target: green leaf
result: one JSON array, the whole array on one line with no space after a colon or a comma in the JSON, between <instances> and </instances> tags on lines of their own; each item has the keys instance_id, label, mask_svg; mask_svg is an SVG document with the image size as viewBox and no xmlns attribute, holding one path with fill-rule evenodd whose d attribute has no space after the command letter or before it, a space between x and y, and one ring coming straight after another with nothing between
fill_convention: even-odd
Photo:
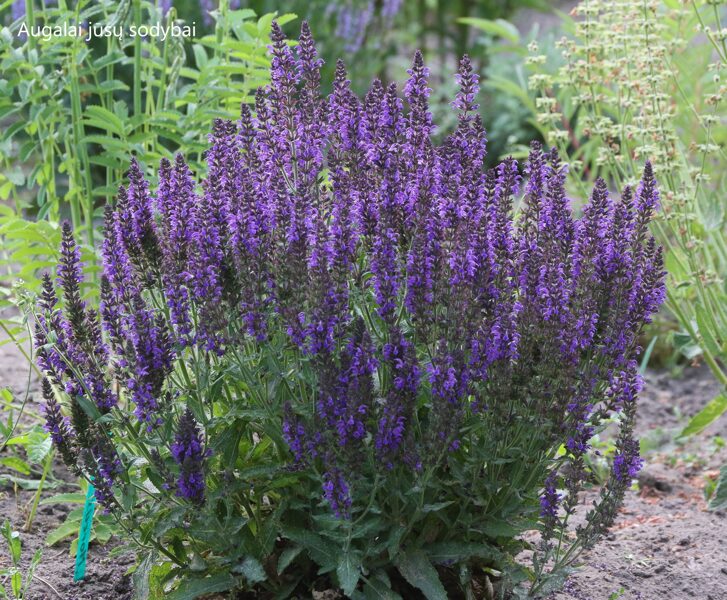
<instances>
[{"instance_id":1,"label":"green leaf","mask_svg":"<svg viewBox=\"0 0 727 600\"><path fill-rule=\"evenodd\" d=\"M680 434L679 437L687 437L701 432L714 421L727 411L727 394L721 393L713 399L698 413L694 416Z\"/></svg>"},{"instance_id":2,"label":"green leaf","mask_svg":"<svg viewBox=\"0 0 727 600\"><path fill-rule=\"evenodd\" d=\"M28 479L11 475L0 475L0 484L10 483L15 484L26 490L37 490L40 485L40 479ZM45 489L53 489L58 487L63 482L46 480L43 485Z\"/></svg>"},{"instance_id":3,"label":"green leaf","mask_svg":"<svg viewBox=\"0 0 727 600\"><path fill-rule=\"evenodd\" d=\"M43 499L38 503L41 505L55 504L62 503L69 503L84 504L85 500L85 494L81 493L60 493L62 494L57 494L48 498Z\"/></svg>"},{"instance_id":4,"label":"green leaf","mask_svg":"<svg viewBox=\"0 0 727 600\"><path fill-rule=\"evenodd\" d=\"M419 549L408 552L398 557L396 564L399 571L408 583L421 590L427 600L447 600L447 595L438 575L436 570L422 550Z\"/></svg>"},{"instance_id":5,"label":"green leaf","mask_svg":"<svg viewBox=\"0 0 727 600\"><path fill-rule=\"evenodd\" d=\"M156 560L156 551L149 551L136 568L132 576L132 580L135 600L148 600L150 596L150 586L149 577Z\"/></svg>"},{"instance_id":6,"label":"green leaf","mask_svg":"<svg viewBox=\"0 0 727 600\"><path fill-rule=\"evenodd\" d=\"M426 504L422 506L422 512L426 513L435 512L439 511L453 504L455 501L444 501L446 502L441 502L433 504Z\"/></svg>"},{"instance_id":7,"label":"green leaf","mask_svg":"<svg viewBox=\"0 0 727 600\"><path fill-rule=\"evenodd\" d=\"M25 446L28 457L32 463L40 463L46 458L52 447L52 441L49 435L45 432L34 430L29 435L28 443Z\"/></svg>"},{"instance_id":8,"label":"green leaf","mask_svg":"<svg viewBox=\"0 0 727 600\"><path fill-rule=\"evenodd\" d=\"M87 120L95 127L114 133L120 137L124 137L124 125L122 120L117 116L105 108L93 105L95 106L86 106L85 113L91 118Z\"/></svg>"},{"instance_id":9,"label":"green leaf","mask_svg":"<svg viewBox=\"0 0 727 600\"><path fill-rule=\"evenodd\" d=\"M715 323L711 315L699 303L695 307L695 314L699 332L706 348L713 356L718 357L721 355L721 349L713 333L718 331L718 327Z\"/></svg>"},{"instance_id":10,"label":"green leaf","mask_svg":"<svg viewBox=\"0 0 727 600\"><path fill-rule=\"evenodd\" d=\"M200 71L206 67L208 59L207 55L203 47L198 44L194 44L192 47L195 58L196 65Z\"/></svg>"},{"instance_id":11,"label":"green leaf","mask_svg":"<svg viewBox=\"0 0 727 600\"><path fill-rule=\"evenodd\" d=\"M360 576L360 560L350 551L343 554L336 570L337 575L340 587L342 588L346 596L351 596L357 586Z\"/></svg>"},{"instance_id":12,"label":"green leaf","mask_svg":"<svg viewBox=\"0 0 727 600\"><path fill-rule=\"evenodd\" d=\"M646 371L651 355L656 345L659 336L654 336L651 340L649 344L643 354L642 357L639 369L639 372L642 376Z\"/></svg>"},{"instance_id":13,"label":"green leaf","mask_svg":"<svg viewBox=\"0 0 727 600\"><path fill-rule=\"evenodd\" d=\"M22 582L22 573L19 571L15 571L11 577L11 587L15 597L17 598L21 598Z\"/></svg>"},{"instance_id":14,"label":"green leaf","mask_svg":"<svg viewBox=\"0 0 727 600\"><path fill-rule=\"evenodd\" d=\"M719 479L713 495L708 506L710 510L715 510L722 509L727 507L727 464L721 467Z\"/></svg>"},{"instance_id":15,"label":"green leaf","mask_svg":"<svg viewBox=\"0 0 727 600\"><path fill-rule=\"evenodd\" d=\"M203 595L230 590L236 585L237 581L228 573L219 573L203 579L187 579L183 580L178 589L165 596L166 600L193 600Z\"/></svg>"},{"instance_id":16,"label":"green leaf","mask_svg":"<svg viewBox=\"0 0 727 600\"><path fill-rule=\"evenodd\" d=\"M290 527L283 529L282 535L288 539L304 547L310 556L321 568L321 572L325 572L330 571L336 568L338 564L339 550L334 544L325 540L316 534L310 531L300 528Z\"/></svg>"},{"instance_id":17,"label":"green leaf","mask_svg":"<svg viewBox=\"0 0 727 600\"><path fill-rule=\"evenodd\" d=\"M293 13L288 13L281 15L277 16L275 20L281 27L290 22L297 19L297 14Z\"/></svg>"},{"instance_id":18,"label":"green leaf","mask_svg":"<svg viewBox=\"0 0 727 600\"><path fill-rule=\"evenodd\" d=\"M23 589L22 593L24 598L28 598L27 591L29 586L33 580L34 574L40 561L42 557L42 552L40 548L34 554L30 564L26 573L26 580Z\"/></svg>"},{"instance_id":19,"label":"green leaf","mask_svg":"<svg viewBox=\"0 0 727 600\"><path fill-rule=\"evenodd\" d=\"M562 589L566 579L571 575L574 570L573 568L566 567L541 576L541 582L539 588L538 588L544 596L549 595Z\"/></svg>"},{"instance_id":20,"label":"green leaf","mask_svg":"<svg viewBox=\"0 0 727 600\"><path fill-rule=\"evenodd\" d=\"M513 537L517 535L528 528L530 526L517 527L506 521L502 520L495 520L485 523L482 529L487 536L492 538L501 537Z\"/></svg>"},{"instance_id":21,"label":"green leaf","mask_svg":"<svg viewBox=\"0 0 727 600\"><path fill-rule=\"evenodd\" d=\"M80 514L78 519L70 519L70 513L69 518L55 529L48 534L46 538L46 545L51 546L68 537L77 535L80 528Z\"/></svg>"},{"instance_id":22,"label":"green leaf","mask_svg":"<svg viewBox=\"0 0 727 600\"><path fill-rule=\"evenodd\" d=\"M113 534L113 530L110 526L100 522L96 522L93 526L94 537L100 544L104 544L110 540Z\"/></svg>"},{"instance_id":23,"label":"green leaf","mask_svg":"<svg viewBox=\"0 0 727 600\"><path fill-rule=\"evenodd\" d=\"M672 336L672 343L676 349L686 358L690 360L694 359L702 354L702 349L692 338L689 334L682 332L675 332Z\"/></svg>"},{"instance_id":24,"label":"green leaf","mask_svg":"<svg viewBox=\"0 0 727 600\"><path fill-rule=\"evenodd\" d=\"M283 550L278 559L277 570L278 575L282 574L284 571L292 562L304 549L300 546L293 546Z\"/></svg>"},{"instance_id":25,"label":"green leaf","mask_svg":"<svg viewBox=\"0 0 727 600\"><path fill-rule=\"evenodd\" d=\"M253 584L261 582L267 579L263 566L258 560L253 557L248 557L240 564L233 568L233 572L236 574L241 574L246 578L249 583Z\"/></svg>"},{"instance_id":26,"label":"green leaf","mask_svg":"<svg viewBox=\"0 0 727 600\"><path fill-rule=\"evenodd\" d=\"M389 584L381 578L377 577L369 578L364 588L364 597L368 600L402 600L401 596L392 590Z\"/></svg>"},{"instance_id":27,"label":"green leaf","mask_svg":"<svg viewBox=\"0 0 727 600\"><path fill-rule=\"evenodd\" d=\"M79 395L74 399L81 407L87 415L94 421L96 421L101 418L101 414L96 405L83 395Z\"/></svg>"},{"instance_id":28,"label":"green leaf","mask_svg":"<svg viewBox=\"0 0 727 600\"><path fill-rule=\"evenodd\" d=\"M469 25L486 33L496 37L501 37L514 43L518 43L520 38L519 33L516 27L504 19L498 19L494 20L472 17L463 17L456 20L462 24Z\"/></svg>"},{"instance_id":29,"label":"green leaf","mask_svg":"<svg viewBox=\"0 0 727 600\"><path fill-rule=\"evenodd\" d=\"M29 475L31 472L30 466L24 461L18 457L10 456L12 457L8 457L0 458L0 465L4 465L17 471L24 475Z\"/></svg>"},{"instance_id":30,"label":"green leaf","mask_svg":"<svg viewBox=\"0 0 727 600\"><path fill-rule=\"evenodd\" d=\"M501 555L497 549L487 544L480 544L460 542L443 542L429 545L426 549L426 553L431 561L436 564L464 561L475 557L486 560L497 560Z\"/></svg>"},{"instance_id":31,"label":"green leaf","mask_svg":"<svg viewBox=\"0 0 727 600\"><path fill-rule=\"evenodd\" d=\"M17 531L13 531L9 521L5 520L2 526L2 534L6 541L10 551L13 563L17 565L20 560L21 554L21 542L20 535Z\"/></svg>"}]
</instances>

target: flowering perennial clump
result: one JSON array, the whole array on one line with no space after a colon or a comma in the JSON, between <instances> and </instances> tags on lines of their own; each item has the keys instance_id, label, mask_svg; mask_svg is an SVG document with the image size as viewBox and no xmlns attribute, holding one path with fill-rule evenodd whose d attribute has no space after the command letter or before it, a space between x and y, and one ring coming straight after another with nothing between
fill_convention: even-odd
<instances>
[{"instance_id":1,"label":"flowering perennial clump","mask_svg":"<svg viewBox=\"0 0 727 600\"><path fill-rule=\"evenodd\" d=\"M403 0L383 0L378 3L374 0L342 0L338 2L329 2L325 11L327 16L334 16L336 20L335 34L345 42L345 50L354 53L360 50L367 36L371 37L370 29L376 17L380 18L381 29L385 31L391 28L394 20L403 6Z\"/></svg>"},{"instance_id":2,"label":"flowering perennial clump","mask_svg":"<svg viewBox=\"0 0 727 600\"><path fill-rule=\"evenodd\" d=\"M401 97L395 84L375 82L363 100L352 93L343 63L337 63L332 94L320 97L320 62L307 24L294 50L273 25L271 84L257 93L254 110L244 105L238 124L215 121L207 154L208 173L198 186L182 156L161 162L154 194L135 159L114 207L106 211L100 310L84 304L79 250L65 225L56 284L47 276L38 305L36 344L45 382L48 429L69 466L95 478L98 501L145 531L145 540L186 572L195 551L211 569L230 573L231 586L265 585L277 590L309 585L319 567L350 596L357 587L429 590L426 597L446 597L439 575L452 586L471 591L496 568L503 574L494 584L505 590L530 584L538 594L556 572L608 527L641 462L631 428L641 379L636 364L639 332L664 298L662 255L647 228L660 199L649 163L640 186L615 200L599 179L580 219L572 215L565 189L566 169L557 154L534 143L524 169L512 158L485 172L486 134L477 112L478 79L466 56L459 65L456 130L435 145L426 66L417 52ZM577 506L577 494L589 478L590 438L614 414L620 424L611 477L571 543L561 536ZM543 531L533 567L517 566L512 558L527 545L516 536L529 528ZM62 416L55 395L63 396L71 418Z\"/></svg>"}]
</instances>

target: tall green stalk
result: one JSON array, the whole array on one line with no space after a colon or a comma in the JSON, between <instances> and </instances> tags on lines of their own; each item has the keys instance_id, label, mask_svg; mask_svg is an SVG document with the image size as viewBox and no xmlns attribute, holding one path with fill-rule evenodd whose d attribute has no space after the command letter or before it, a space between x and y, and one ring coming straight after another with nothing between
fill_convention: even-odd
<instances>
[{"instance_id":1,"label":"tall green stalk","mask_svg":"<svg viewBox=\"0 0 727 600\"><path fill-rule=\"evenodd\" d=\"M142 38L137 35L134 40L134 61L133 94L133 115L138 118L141 114L141 105L142 107L141 96L142 52ZM141 0L133 0L133 5L134 23L137 28L142 25L142 13Z\"/></svg>"}]
</instances>

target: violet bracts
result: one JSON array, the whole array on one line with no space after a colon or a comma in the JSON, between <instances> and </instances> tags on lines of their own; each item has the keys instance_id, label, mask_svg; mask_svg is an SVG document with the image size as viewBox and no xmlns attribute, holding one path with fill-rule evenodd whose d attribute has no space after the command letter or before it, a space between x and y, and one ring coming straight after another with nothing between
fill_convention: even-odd
<instances>
[{"instance_id":1,"label":"violet bracts","mask_svg":"<svg viewBox=\"0 0 727 600\"><path fill-rule=\"evenodd\" d=\"M174 441L171 446L171 452L175 462L179 465L180 473L178 480L178 494L184 498L196 504L204 502L205 483L204 460L207 455L204 446L204 441L196 421L191 410L187 409L180 418L178 423Z\"/></svg>"}]
</instances>

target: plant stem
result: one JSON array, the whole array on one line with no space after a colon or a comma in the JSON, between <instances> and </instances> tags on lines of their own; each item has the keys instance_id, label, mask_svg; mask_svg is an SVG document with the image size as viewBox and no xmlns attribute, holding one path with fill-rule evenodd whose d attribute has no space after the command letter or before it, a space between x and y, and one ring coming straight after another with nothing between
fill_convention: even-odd
<instances>
[{"instance_id":1,"label":"plant stem","mask_svg":"<svg viewBox=\"0 0 727 600\"><path fill-rule=\"evenodd\" d=\"M90 166L87 147L85 140L85 132L82 117L82 105L77 60L77 43L73 44L70 63L70 76L73 142L77 155L77 161L73 183L79 188L71 195L73 227L77 230L81 227L81 205L79 199L85 196L86 200L83 204L84 215L87 234L87 241L90 247L94 247L93 212L93 191Z\"/></svg>"},{"instance_id":2,"label":"plant stem","mask_svg":"<svg viewBox=\"0 0 727 600\"><path fill-rule=\"evenodd\" d=\"M134 40L134 69L133 92L133 105L134 117L138 118L141 114L141 80L142 58L142 41L141 37L137 35ZM141 26L142 14L141 0L134 0L133 6L134 14L134 22L137 28Z\"/></svg>"},{"instance_id":3,"label":"plant stem","mask_svg":"<svg viewBox=\"0 0 727 600\"><path fill-rule=\"evenodd\" d=\"M45 461L43 470L37 491L36 491L31 509L23 528L23 531L28 532L32 526L39 502L45 480L52 466L53 452L51 449L47 454Z\"/></svg>"}]
</instances>

